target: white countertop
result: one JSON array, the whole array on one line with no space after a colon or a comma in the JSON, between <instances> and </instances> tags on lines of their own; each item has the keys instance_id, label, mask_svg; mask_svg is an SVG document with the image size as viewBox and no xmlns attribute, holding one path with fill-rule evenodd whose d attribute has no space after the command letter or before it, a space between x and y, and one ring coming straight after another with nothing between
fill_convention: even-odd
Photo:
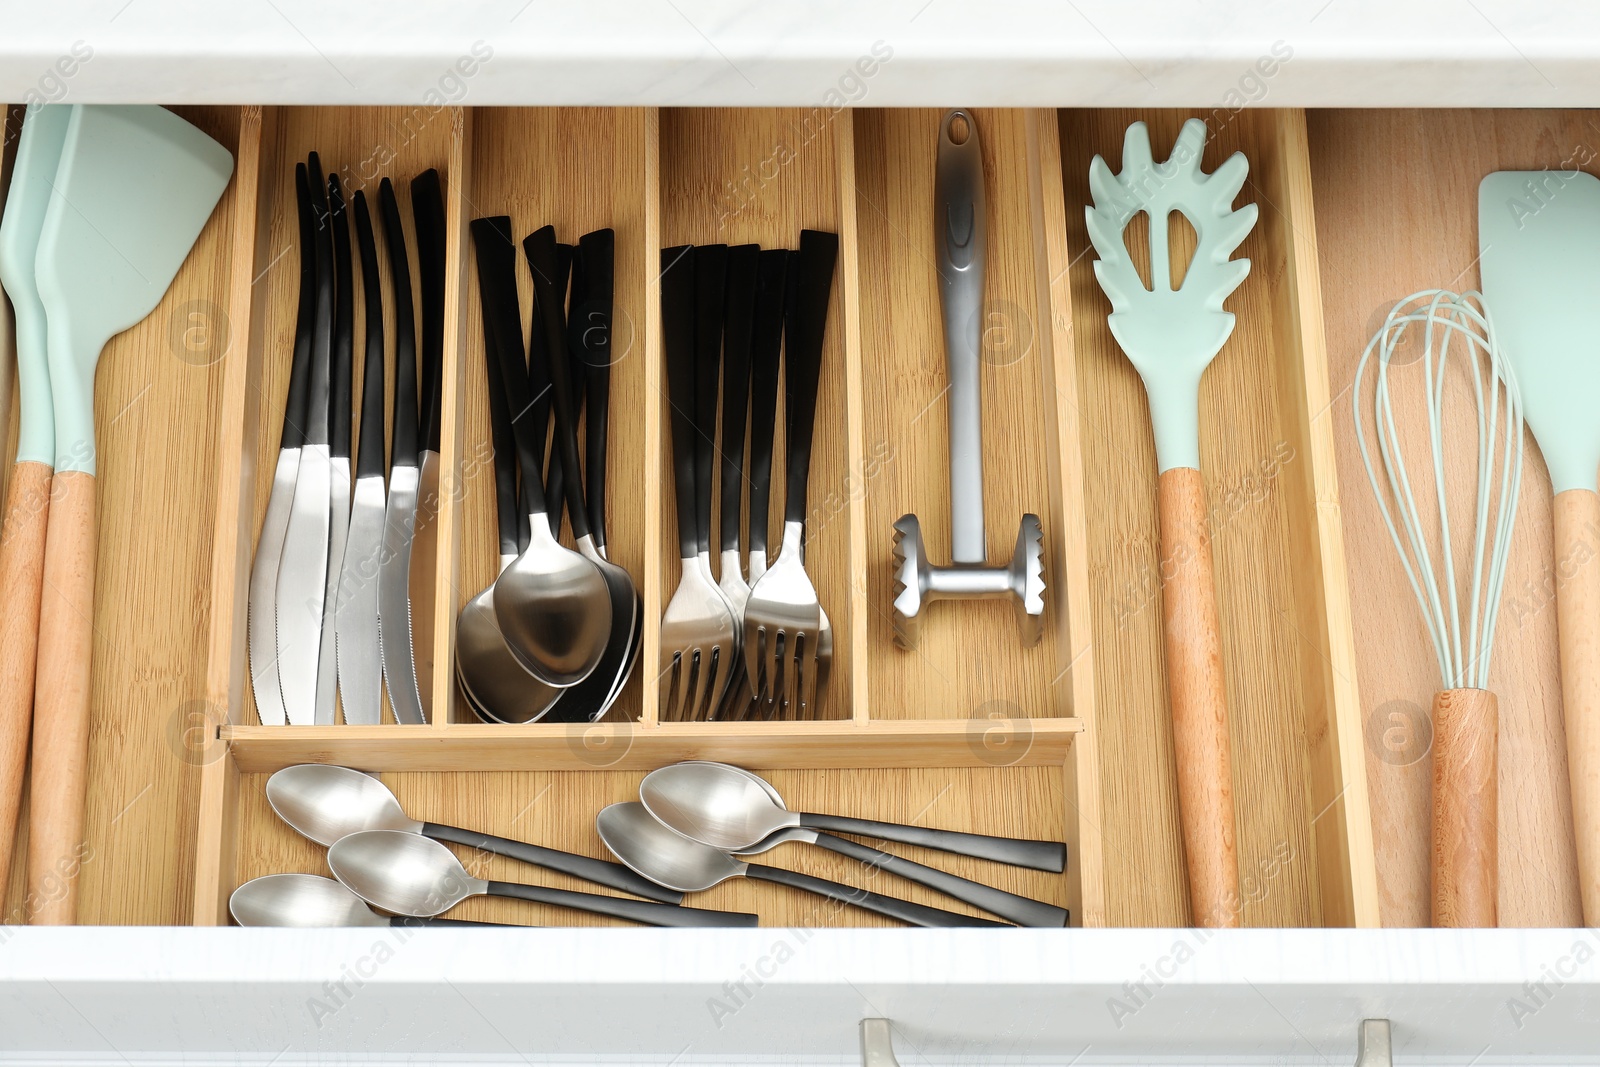
<instances>
[{"instance_id":1,"label":"white countertop","mask_svg":"<svg viewBox=\"0 0 1600 1067\"><path fill-rule=\"evenodd\" d=\"M75 102L695 105L1242 106L1600 106L1600 4L1502 0L1317 0L1253 3L1206 0L835 0L761 4L738 0L403 0L344 6L324 0L0 0L0 100L67 99Z\"/></svg>"}]
</instances>

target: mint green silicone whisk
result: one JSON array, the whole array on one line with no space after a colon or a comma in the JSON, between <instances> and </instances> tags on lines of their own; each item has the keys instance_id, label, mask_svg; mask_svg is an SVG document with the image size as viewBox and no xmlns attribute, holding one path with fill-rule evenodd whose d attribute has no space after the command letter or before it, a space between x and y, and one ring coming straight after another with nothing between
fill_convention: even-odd
<instances>
[{"instance_id":1,"label":"mint green silicone whisk","mask_svg":"<svg viewBox=\"0 0 1600 1067\"><path fill-rule=\"evenodd\" d=\"M1503 355L1482 294L1434 289L1412 294L1396 304L1362 354L1354 380L1353 420L1366 474L1433 643L1442 683L1433 703L1434 812L1432 822L1432 913L1434 926L1496 926L1498 882L1497 700L1487 688L1493 641L1515 523L1522 473L1524 420L1515 378ZM1420 375L1429 456L1424 466L1408 465L1402 430L1417 408L1408 396L1397 405L1391 386ZM1476 466L1470 537L1464 542L1453 532L1448 491L1450 466L1470 459ZM1468 382L1475 409L1474 448L1453 447L1447 409ZM1370 370L1374 378L1370 435L1364 417L1363 384ZM1395 367L1397 352L1410 356L1408 340L1421 343L1415 366ZM1458 549L1469 550L1465 571L1458 567ZM1435 500L1421 500L1431 486ZM1376 437L1376 457L1368 436Z\"/></svg>"}]
</instances>

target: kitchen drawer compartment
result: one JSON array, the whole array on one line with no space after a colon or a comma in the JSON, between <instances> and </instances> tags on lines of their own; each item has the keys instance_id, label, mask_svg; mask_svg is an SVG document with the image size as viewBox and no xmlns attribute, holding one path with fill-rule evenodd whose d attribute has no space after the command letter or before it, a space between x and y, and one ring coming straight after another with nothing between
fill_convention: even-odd
<instances>
[{"instance_id":1,"label":"kitchen drawer compartment","mask_svg":"<svg viewBox=\"0 0 1600 1067\"><path fill-rule=\"evenodd\" d=\"M654 394L647 379L646 312L647 284L653 281L653 188L648 167L626 165L650 155L655 132L646 112L638 109L484 108L469 112L471 156L464 201L469 218L509 214L518 243L518 302L527 330L533 306L532 278L520 248L521 239L542 225L554 225L559 242L575 244L583 234L608 226L616 230L615 287L607 484L607 555L639 581L645 572L645 538L654 528L645 461L655 450L647 440L647 421L637 417ZM458 513L449 535L458 549L449 623L453 629L456 612L496 578L499 564L483 326L475 253L468 235L464 252L463 315L459 369L450 376L460 398L454 408L459 432L447 435L453 453L444 457L445 469L458 471ZM638 721L643 712L639 669L606 715L610 721ZM450 723L479 723L455 684L450 685ZM564 543L571 545L570 528L563 527Z\"/></svg>"},{"instance_id":2,"label":"kitchen drawer compartment","mask_svg":"<svg viewBox=\"0 0 1600 1067\"><path fill-rule=\"evenodd\" d=\"M1059 766L981 768L761 770L794 809L821 810L1011 836L1062 840L1070 814ZM580 772L408 773L382 775L410 816L610 859L594 829L594 815L608 803L636 799L642 772L598 769ZM250 774L240 780L238 880L287 870L326 874L325 849L303 838L276 817L264 798L265 774ZM759 913L763 926L901 926L891 920L799 891L739 878L687 898L694 907ZM984 913L916 884L811 846L782 846L756 860L964 914ZM916 861L1064 907L1070 906L1069 878L902 845L887 848ZM636 925L585 913L501 899L472 898L451 911L452 917L556 926ZM474 877L523 881L586 892L611 892L573 878L470 849L454 848Z\"/></svg>"},{"instance_id":3,"label":"kitchen drawer compartment","mask_svg":"<svg viewBox=\"0 0 1600 1067\"><path fill-rule=\"evenodd\" d=\"M453 145L459 141L458 114L430 109L296 107L264 111L259 174L259 222L256 236L248 353L251 386L240 415L253 430L244 463L251 473L245 480L245 518L238 532L219 529L218 534L248 540L241 600L247 598L249 565L268 505L283 419L297 320L300 256L295 188L295 166L317 151L325 175L338 175L347 204L354 269L359 277L360 258L355 246L354 195L360 190L366 197L377 241L384 302L385 370L385 446L388 450L395 383L394 344L396 315L379 193L382 178L393 182L410 256L413 301L420 330L421 293L410 191L410 179L430 167L438 168L447 188L455 189L450 167ZM358 289L354 302L356 347L353 356L353 398L359 423L366 312ZM258 723L252 688L246 683L234 722ZM437 635L438 620L414 619L420 658L426 635ZM385 690L383 713L385 725L395 724ZM238 651L243 655L245 630L240 626ZM446 671L435 682L449 679Z\"/></svg>"},{"instance_id":4,"label":"kitchen drawer compartment","mask_svg":"<svg viewBox=\"0 0 1600 1067\"><path fill-rule=\"evenodd\" d=\"M1382 923L1386 926L1428 926L1430 918L1429 825L1432 784L1430 708L1441 679L1432 645L1369 486L1352 421L1352 389L1357 361L1392 305L1412 292L1439 287L1461 291L1479 288L1478 184L1495 170L1548 170L1553 189L1571 170L1595 171L1595 112L1542 110L1454 111L1315 111L1308 115L1332 406L1350 576L1359 722L1364 730ZM1522 485L1488 680L1499 701L1499 861L1498 920L1501 926L1582 926L1558 655L1556 597L1562 578L1553 564L1551 482L1531 434L1525 437ZM1463 504L1473 496L1470 395L1445 401L1463 420L1448 426L1449 499ZM1427 418L1411 385L1416 379L1397 353L1393 397L1399 423L1422 432ZM1372 412L1372 386L1367 384L1360 401L1366 415ZM1418 487L1418 498L1432 507L1432 484ZM1429 455L1421 439L1406 458Z\"/></svg>"},{"instance_id":5,"label":"kitchen drawer compartment","mask_svg":"<svg viewBox=\"0 0 1600 1067\"><path fill-rule=\"evenodd\" d=\"M854 473L862 469L859 423L860 385L855 320L854 236L847 221L851 148L849 115L802 109L662 109L660 113L660 246L757 243L763 248L798 248L803 228L839 233L840 243L821 361L809 484L805 563L834 631L833 662L821 714L834 721L868 716L857 664L866 598L852 576L861 574L860 504L851 491ZM672 494L670 420L664 373L660 384L660 460L661 522L656 536L661 563L657 588L663 609L679 582L680 563ZM782 535L786 392L780 377L772 494L769 501L769 558L776 558ZM671 667L660 663L656 641L647 639L641 662L642 674L652 682ZM720 478L713 499L713 542L723 489Z\"/></svg>"},{"instance_id":6,"label":"kitchen drawer compartment","mask_svg":"<svg viewBox=\"0 0 1600 1067\"><path fill-rule=\"evenodd\" d=\"M451 299L444 358L440 580L449 607L435 616L437 662L448 663L454 613L495 574L491 478L484 448L488 426L482 327L468 218L509 212L518 236L549 222L566 242L606 224L618 233L609 491L611 552L637 580L645 600L642 662L619 703L596 725L479 723L441 671L435 705L449 710L424 727L263 727L246 710L224 723L203 767L195 921L225 921L225 897L238 882L275 869L321 870L320 852L279 822L261 797L266 774L297 762L334 762L385 773L419 813L603 856L591 822L602 804L634 795L643 771L681 758L717 758L771 771L795 803L808 796L827 809L1076 842L1068 764L1078 724L1064 704L1037 722L1015 715L954 718L917 710L927 702L889 693L873 716L865 671L869 590L862 576L864 492L849 472L863 470L856 242L852 116L821 123L808 111L468 109L433 119L439 160L393 161L398 177L438 164L446 179ZM670 484L670 450L656 288L660 248L675 244L756 241L767 247L794 247L805 226L838 232L842 238L823 353L807 559L836 630L835 661L825 720L812 722L661 722L655 685L659 615L678 578ZM1081 875L1074 865L1064 877L1008 869L970 873L1072 907ZM781 861L821 873L846 873L829 856L788 849ZM818 919L799 899L762 910L768 921ZM244 653L242 630L216 637L237 670ZM785 139L794 152L775 172L760 164ZM830 925L877 921L853 910L824 916ZM731 887L706 895L709 902L743 900L747 890ZM212 664L220 686L244 685L243 675ZM262 311L275 322L293 315L286 303ZM532 285L519 266L525 320ZM1027 156L1014 152L1005 165L1024 172ZM941 856L940 865L968 871L967 862ZM895 886L920 901L920 888ZM233 595L246 595L240 571Z\"/></svg>"},{"instance_id":7,"label":"kitchen drawer compartment","mask_svg":"<svg viewBox=\"0 0 1600 1067\"><path fill-rule=\"evenodd\" d=\"M857 112L855 193L860 249L864 440L859 492L865 503L868 604L869 707L871 716L1001 720L1072 715L1064 614L1070 590L1061 561L1063 530L1060 483L1050 462L1059 400L1049 384L1054 349L1039 288L1028 112L979 109L973 115L982 148L988 210L987 279L981 367L985 536L991 566L1011 559L1024 512L1041 516L1045 551L1046 612L1040 645L1023 648L1010 600L985 600L929 606L915 650L901 650L893 644L894 524L903 514L916 513L929 559L941 565L952 558L946 353L935 245L935 157L943 111L932 109L876 109Z\"/></svg>"},{"instance_id":8,"label":"kitchen drawer compartment","mask_svg":"<svg viewBox=\"0 0 1600 1067\"><path fill-rule=\"evenodd\" d=\"M105 345L94 381L98 539L85 833L77 896L80 922L188 923L198 781L193 746L216 728L219 704L206 698L209 624L205 593L213 569L210 518L219 500L214 474L228 449L229 429L220 419L226 371L247 350L250 268L238 259L254 227L255 199L247 181L235 180L221 198L165 296L149 316ZM258 111L228 106L197 106L172 109L234 153L241 168L256 150ZM27 803L25 798L8 882L0 887L0 926L24 925L33 911L26 898ZM0 478L10 477L17 439L16 374L9 365L0 377L7 454ZM13 108L6 129L6 171L10 169L22 108Z\"/></svg>"},{"instance_id":9,"label":"kitchen drawer compartment","mask_svg":"<svg viewBox=\"0 0 1600 1067\"><path fill-rule=\"evenodd\" d=\"M1250 275L1227 301L1237 327L1201 381L1200 466L1206 484L1226 680L1243 923L1273 927L1370 924L1370 877L1359 733L1348 719L1347 597L1336 518L1315 270L1315 249L1302 113L1264 110L1211 115L1202 169L1208 173L1238 149L1249 158L1250 176L1235 203L1257 202L1261 217L1236 254L1251 259ZM1077 710L1096 739L1106 925L1184 925L1191 920L1176 803L1174 758L1164 663L1155 484L1157 469L1144 386L1107 327L1110 305L1096 281L1084 221L1090 160L1098 152L1117 171L1127 125L1144 119L1156 158L1166 159L1188 111L1061 110L1059 117L1066 238L1058 270L1067 274L1070 310L1076 398L1058 406L1074 420L1082 467L1081 498L1067 509L1082 518L1094 684L1093 708Z\"/></svg>"}]
</instances>

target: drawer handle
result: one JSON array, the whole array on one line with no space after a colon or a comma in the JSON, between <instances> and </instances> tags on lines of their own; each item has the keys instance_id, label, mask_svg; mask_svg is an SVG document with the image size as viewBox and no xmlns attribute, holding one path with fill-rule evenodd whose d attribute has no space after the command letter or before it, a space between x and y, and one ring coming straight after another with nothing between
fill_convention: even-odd
<instances>
[{"instance_id":1,"label":"drawer handle","mask_svg":"<svg viewBox=\"0 0 1600 1067\"><path fill-rule=\"evenodd\" d=\"M1392 1052L1390 1022L1386 1019L1367 1019L1362 1022L1358 1032L1358 1051L1355 1067L1392 1067ZM894 1054L889 1019L862 1019L859 1025L862 1067L900 1067Z\"/></svg>"}]
</instances>

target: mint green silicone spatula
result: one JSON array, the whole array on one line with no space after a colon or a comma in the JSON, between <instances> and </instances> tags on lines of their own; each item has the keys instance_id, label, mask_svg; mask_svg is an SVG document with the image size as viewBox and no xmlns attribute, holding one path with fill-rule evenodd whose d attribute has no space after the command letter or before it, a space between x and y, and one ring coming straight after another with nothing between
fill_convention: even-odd
<instances>
[{"instance_id":1,"label":"mint green silicone spatula","mask_svg":"<svg viewBox=\"0 0 1600 1067\"><path fill-rule=\"evenodd\" d=\"M1546 463L1552 483L1556 607L1566 741L1583 911L1586 925L1600 925L1600 543L1600 497L1595 490L1600 463L1600 347L1596 344L1592 308L1600 293L1600 180L1589 174L1546 171L1489 173L1480 183L1478 210L1482 289L1504 357L1513 368L1526 419Z\"/></svg>"},{"instance_id":2,"label":"mint green silicone spatula","mask_svg":"<svg viewBox=\"0 0 1600 1067\"><path fill-rule=\"evenodd\" d=\"M90 698L96 544L96 507L93 382L102 349L111 338L142 320L159 304L225 189L234 168L231 153L191 124L160 107L81 105L71 115L38 246L34 274L48 323L49 369L55 425L55 460L39 632L28 868L29 899L38 902L32 921L44 925L74 921L77 879L69 875L81 841Z\"/></svg>"},{"instance_id":3,"label":"mint green silicone spatula","mask_svg":"<svg viewBox=\"0 0 1600 1067\"><path fill-rule=\"evenodd\" d=\"M1202 374L1234 330L1234 317L1222 304L1249 274L1250 260L1229 258L1255 225L1257 206L1231 207L1249 170L1245 157L1237 152L1209 175L1200 170L1206 134L1204 121L1187 120L1166 163L1154 163L1147 126L1137 121L1126 130L1121 172L1114 175L1100 155L1091 161L1089 179L1094 204L1086 209L1087 230L1097 254L1095 276L1112 304L1109 329L1142 378L1148 398L1159 471L1157 495L1166 669L1175 748L1180 819L1188 867L1192 916L1199 926L1239 925L1238 874L1225 689L1204 485L1199 469L1198 390ZM1172 214L1181 214L1194 228L1197 246L1178 289L1172 288L1168 227ZM1122 234L1139 212L1148 216L1150 286L1141 279Z\"/></svg>"},{"instance_id":4,"label":"mint green silicone spatula","mask_svg":"<svg viewBox=\"0 0 1600 1067\"><path fill-rule=\"evenodd\" d=\"M14 308L19 406L19 440L16 461L7 485L4 524L0 531L0 884L6 884L13 851L33 708L35 658L54 452L54 435L46 340L46 315L35 285L34 271L37 248L72 110L70 106L45 105L30 109L22 129L0 229L0 275Z\"/></svg>"}]
</instances>

